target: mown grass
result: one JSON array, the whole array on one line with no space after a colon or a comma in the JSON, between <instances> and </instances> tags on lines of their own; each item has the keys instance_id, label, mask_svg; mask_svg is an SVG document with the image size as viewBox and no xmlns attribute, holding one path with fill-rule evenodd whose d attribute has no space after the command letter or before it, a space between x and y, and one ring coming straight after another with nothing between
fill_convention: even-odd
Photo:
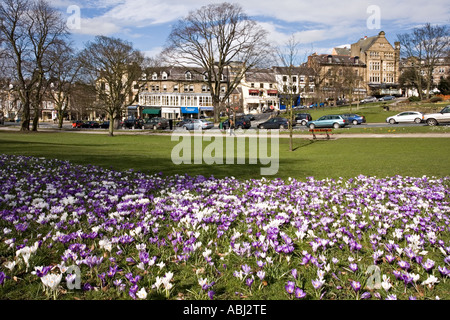
<instances>
[{"instance_id":1,"label":"mown grass","mask_svg":"<svg viewBox=\"0 0 450 320\"><path fill-rule=\"evenodd\" d=\"M447 164L450 154L448 146L448 138L366 138L323 140L294 139L294 151L289 152L289 139L281 138L279 142L279 167L276 175L266 177L286 179L290 177L301 179L311 176L318 178L350 178L358 175L381 176L403 175L416 176L448 176L449 172ZM222 164L207 165L204 161L200 164L174 164L171 157L172 149L180 142L171 140L171 136L133 135L124 135L112 137L98 134L58 133L48 133L42 132L25 134L8 132L1 132L0 137L0 147L1 153L60 159L83 165L96 165L117 170L134 170L149 173L157 173L161 172L165 175L182 174L212 176L219 178L233 176L239 179L261 178L261 168L270 166L272 162L268 164L262 164L259 157L257 164L249 164L248 153L248 139L245 160L245 164L227 164L225 158ZM204 141L203 149L212 142ZM223 150L224 158L227 150ZM269 159L273 155L269 152Z\"/></svg>"}]
</instances>

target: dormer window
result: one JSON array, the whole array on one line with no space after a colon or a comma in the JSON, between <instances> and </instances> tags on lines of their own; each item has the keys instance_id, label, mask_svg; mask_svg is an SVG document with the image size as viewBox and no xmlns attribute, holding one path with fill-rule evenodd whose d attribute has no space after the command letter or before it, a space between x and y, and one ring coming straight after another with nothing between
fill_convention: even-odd
<instances>
[{"instance_id":1,"label":"dormer window","mask_svg":"<svg viewBox=\"0 0 450 320\"><path fill-rule=\"evenodd\" d=\"M162 74L162 78L163 80L167 80L167 76L168 76L166 72L163 72Z\"/></svg>"},{"instance_id":2,"label":"dormer window","mask_svg":"<svg viewBox=\"0 0 450 320\"><path fill-rule=\"evenodd\" d=\"M203 75L204 81L208 81L208 77L207 73L204 73Z\"/></svg>"},{"instance_id":3,"label":"dormer window","mask_svg":"<svg viewBox=\"0 0 450 320\"><path fill-rule=\"evenodd\" d=\"M152 76L152 80L157 80L157 73L153 73Z\"/></svg>"},{"instance_id":4,"label":"dormer window","mask_svg":"<svg viewBox=\"0 0 450 320\"><path fill-rule=\"evenodd\" d=\"M188 80L192 80L192 73L189 71L188 70L185 74L185 79Z\"/></svg>"}]
</instances>

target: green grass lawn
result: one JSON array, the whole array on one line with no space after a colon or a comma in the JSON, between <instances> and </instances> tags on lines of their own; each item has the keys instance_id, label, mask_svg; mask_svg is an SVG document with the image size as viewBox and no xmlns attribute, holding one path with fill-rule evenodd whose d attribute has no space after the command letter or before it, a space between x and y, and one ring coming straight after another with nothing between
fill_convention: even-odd
<instances>
[{"instance_id":1,"label":"green grass lawn","mask_svg":"<svg viewBox=\"0 0 450 320\"><path fill-rule=\"evenodd\" d=\"M350 178L360 174L380 177L396 175L420 176L425 175L442 177L450 174L447 164L450 157L449 139L445 138L410 138L382 139L357 138L345 139L313 141L304 139L295 139L293 152L289 151L289 139L280 139L279 150L279 169L277 175L265 177L286 179L290 177L302 180L309 176L317 178ZM270 166L259 163L250 165L246 156L246 164L185 164L175 165L171 159L172 149L179 143L168 136L136 135L126 135L111 137L99 134L53 133L38 132L25 134L19 133L1 132L0 137L1 153L61 159L84 165L89 164L120 170L131 169L148 173L162 172L166 175L180 174L199 175L220 177L233 176L239 179L261 178L260 168ZM211 143L204 141L203 148Z\"/></svg>"}]
</instances>

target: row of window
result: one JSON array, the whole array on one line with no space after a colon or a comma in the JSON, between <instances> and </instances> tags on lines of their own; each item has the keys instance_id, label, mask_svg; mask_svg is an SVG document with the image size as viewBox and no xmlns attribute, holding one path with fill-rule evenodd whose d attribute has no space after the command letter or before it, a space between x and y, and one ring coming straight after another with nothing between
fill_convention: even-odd
<instances>
[{"instance_id":1,"label":"row of window","mask_svg":"<svg viewBox=\"0 0 450 320\"><path fill-rule=\"evenodd\" d=\"M379 58L381 56L379 51L370 51L369 53L369 57L372 58ZM384 52L384 58L386 58L393 59L394 57L394 53L392 52Z\"/></svg>"},{"instance_id":2,"label":"row of window","mask_svg":"<svg viewBox=\"0 0 450 320\"><path fill-rule=\"evenodd\" d=\"M168 92L168 86L163 84L162 88L158 85L151 85L150 87L150 91L153 92ZM194 85L184 85L183 88L183 92L194 92ZM210 88L206 85L202 85L202 92L210 92ZM179 92L179 85L173 85L172 88L173 92ZM227 87L223 86L221 88L221 92L225 92Z\"/></svg>"},{"instance_id":3,"label":"row of window","mask_svg":"<svg viewBox=\"0 0 450 320\"><path fill-rule=\"evenodd\" d=\"M185 74L185 80L193 80L193 76L191 72L189 71L188 70ZM168 75L166 72L162 72L161 75L161 80L168 80ZM152 80L158 80L158 75L157 73L153 73L152 76ZM207 74L203 74L203 80L207 82L208 78ZM221 77L221 81L224 81L225 77L222 73ZM146 80L146 76L145 74L141 76L143 80Z\"/></svg>"},{"instance_id":4,"label":"row of window","mask_svg":"<svg viewBox=\"0 0 450 320\"><path fill-rule=\"evenodd\" d=\"M394 74L388 73L383 74L382 78L381 77L379 73L371 73L369 76L369 83L379 83L381 82L381 78L383 81L383 83L394 83Z\"/></svg>"},{"instance_id":5,"label":"row of window","mask_svg":"<svg viewBox=\"0 0 450 320\"><path fill-rule=\"evenodd\" d=\"M163 95L139 95L139 102L141 105L162 106L184 106L188 107L199 106L213 106L212 101L212 96L194 96L172 95L167 96Z\"/></svg>"},{"instance_id":6,"label":"row of window","mask_svg":"<svg viewBox=\"0 0 450 320\"><path fill-rule=\"evenodd\" d=\"M381 64L383 68L383 71L394 71L395 66L394 62L391 62L383 61L382 65L380 61L370 61L369 64L369 70L372 71L379 71L380 69Z\"/></svg>"}]
</instances>

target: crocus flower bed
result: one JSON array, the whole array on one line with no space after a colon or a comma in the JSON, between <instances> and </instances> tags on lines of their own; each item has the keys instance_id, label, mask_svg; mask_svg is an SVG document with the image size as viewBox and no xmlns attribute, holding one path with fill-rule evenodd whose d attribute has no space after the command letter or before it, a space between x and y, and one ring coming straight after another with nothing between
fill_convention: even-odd
<instances>
[{"instance_id":1,"label":"crocus flower bed","mask_svg":"<svg viewBox=\"0 0 450 320\"><path fill-rule=\"evenodd\" d=\"M450 178L396 176L384 178L359 176L349 180L295 180L265 179L241 181L231 178L149 175L135 171L118 172L92 166L78 166L64 161L15 156L0 156L0 298L29 299L250 299L450 299Z\"/></svg>"}]
</instances>

